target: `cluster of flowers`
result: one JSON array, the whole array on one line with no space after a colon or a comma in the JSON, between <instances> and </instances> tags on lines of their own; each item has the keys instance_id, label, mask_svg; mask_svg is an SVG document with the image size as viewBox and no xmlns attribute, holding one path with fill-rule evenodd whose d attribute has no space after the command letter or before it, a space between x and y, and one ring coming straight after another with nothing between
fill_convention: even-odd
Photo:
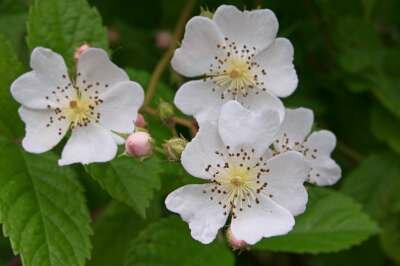
<instances>
[{"instance_id":1,"label":"cluster of flowers","mask_svg":"<svg viewBox=\"0 0 400 266\"><path fill-rule=\"evenodd\" d=\"M235 7L223 5L218 8L211 19L199 16L191 19L187 24L181 47L177 49L172 60L172 67L179 73L187 77L199 77L203 79L186 82L178 91L175 98L175 104L184 113L195 117L199 124L200 130L183 152L181 160L184 167L190 174L208 181L206 184L185 185L167 196L166 205L168 209L179 214L189 225L193 238L206 244L214 240L219 230L229 221L228 237L232 245L242 248L244 244L254 244L264 237L286 234L294 227L294 217L305 211L308 197L304 181L319 185L332 185L341 177L341 168L329 157L336 144L335 136L331 132L324 130L311 133L313 122L313 111L303 108L285 109L279 97L289 96L297 88L298 80L293 64L293 47L288 39L276 38L278 22L273 12L267 9L242 12Z\"/></svg>"},{"instance_id":2,"label":"cluster of flowers","mask_svg":"<svg viewBox=\"0 0 400 266\"><path fill-rule=\"evenodd\" d=\"M294 217L305 211L307 200L305 181L319 185L332 185L341 177L340 167L329 157L336 144L335 136L331 132L324 130L311 133L313 114L311 110L303 108L286 109L279 98L288 96L296 89L298 81L293 64L293 47L287 38L276 38L279 23L272 11L266 9L242 12L232 6L223 6L218 8L212 18L197 16L188 22L181 47L177 49L171 63L177 72L187 77L201 77L201 80L188 81L177 91L174 104L184 113L195 117L199 125L199 132L185 148L180 159L184 167L193 176L207 180L206 184L186 185L169 194L165 202L168 209L179 214L189 224L193 238L205 244L213 241L219 231L230 218L229 237L253 245L262 238L288 233L294 227ZM20 76L11 86L11 94L21 105L19 113L26 126L26 134L22 144L25 150L35 153L46 152L58 144L70 130L70 137L64 147L59 164L105 162L113 159L117 153L117 145L125 143L127 152L146 155L149 151L149 136L140 132L126 140L122 137L134 132L134 121L144 124L138 113L144 99L144 92L139 84L130 80L125 72L110 61L106 52L96 48L85 47L76 54L77 63L76 80L70 79L66 65L62 57L49 49L39 47L33 50L31 57L31 71ZM139 142L143 144L140 150L129 144Z\"/></svg>"}]
</instances>

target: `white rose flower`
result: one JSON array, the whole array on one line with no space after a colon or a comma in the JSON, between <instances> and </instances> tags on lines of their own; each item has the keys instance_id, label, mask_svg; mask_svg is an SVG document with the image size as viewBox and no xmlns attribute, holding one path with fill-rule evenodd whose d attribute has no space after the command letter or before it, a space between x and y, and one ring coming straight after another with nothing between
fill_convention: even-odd
<instances>
[{"instance_id":1,"label":"white rose flower","mask_svg":"<svg viewBox=\"0 0 400 266\"><path fill-rule=\"evenodd\" d=\"M134 123L139 107L143 104L144 94L143 90L138 83L130 81L126 73L111 62L104 50L93 48L89 48L81 55L77 64L77 77L75 82L68 77L68 71L62 56L46 48L35 48L31 56L31 71L20 76L11 86L11 92L14 98L22 105L18 111L26 126L26 134L22 143L25 150L34 153L43 153L56 146L71 128L71 135L64 148L58 164L63 165L75 163L105 162L114 158L117 152L117 143L121 143L121 139L116 133L131 133L134 129Z\"/></svg>"},{"instance_id":2,"label":"white rose flower","mask_svg":"<svg viewBox=\"0 0 400 266\"><path fill-rule=\"evenodd\" d=\"M278 22L273 12L267 9L240 12L235 6L222 5L216 11L212 19L206 17L196 16L187 23L184 37L180 48L176 50L171 62L173 68L179 73L187 77L201 77L201 80L190 81L182 85L175 96L175 104L183 113L195 116L199 123L206 121L216 121L222 105L229 100L235 99L245 107L254 110L266 107L280 109L280 119L283 120L284 114L284 108L278 97L285 97L293 93L298 83L296 72L293 65L293 45L285 38L276 38L278 27Z\"/></svg>"},{"instance_id":3,"label":"white rose flower","mask_svg":"<svg viewBox=\"0 0 400 266\"><path fill-rule=\"evenodd\" d=\"M181 215L182 219L188 222L193 238L205 244L209 243L214 240L220 228L224 226L229 216L232 216L230 229L235 239L242 240L249 244L254 244L264 237L280 235L288 233L295 224L294 216L305 211L307 200L307 193L303 183L306 179L308 168L301 154L293 151L287 152L271 158L268 147L279 129L280 122L278 112L271 110L266 110L262 113L253 113L241 106L238 102L230 101L223 106L218 124L204 123L197 135L186 147L181 158L182 163L187 172L194 176L209 181L204 184L185 185L169 194L165 202L168 209Z\"/></svg>"},{"instance_id":4,"label":"white rose flower","mask_svg":"<svg viewBox=\"0 0 400 266\"><path fill-rule=\"evenodd\" d=\"M287 109L286 112L285 118L278 133L273 146L275 151L275 155L288 151L297 151L303 154L310 168L310 171L308 175L308 182L322 186L334 184L341 178L341 167L331 158L331 154L336 145L336 140L335 136L332 132L325 130L316 131L310 134L312 127L314 118L312 110L304 108L299 108L297 109Z\"/></svg>"}]
</instances>

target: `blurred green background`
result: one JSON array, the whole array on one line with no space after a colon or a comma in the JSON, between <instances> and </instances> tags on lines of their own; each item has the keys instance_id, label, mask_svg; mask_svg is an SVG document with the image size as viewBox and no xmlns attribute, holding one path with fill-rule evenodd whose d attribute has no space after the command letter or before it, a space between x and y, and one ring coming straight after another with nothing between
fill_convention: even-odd
<instances>
[{"instance_id":1,"label":"blurred green background","mask_svg":"<svg viewBox=\"0 0 400 266\"><path fill-rule=\"evenodd\" d=\"M259 7L272 9L276 14L280 23L279 36L289 37L295 48L295 65L299 78L299 86L295 93L283 101L290 107L303 106L314 109L317 127L329 129L337 135L338 144L334 157L343 168L343 178L336 187L358 200L372 217L379 222L383 231L380 235L372 238L358 246L341 252L320 255L276 253L257 251L236 253L236 265L323 266L373 266L396 265L395 261L400 261L400 55L400 0L394 0L291 0L257 0L239 1L198 0L192 14L198 15L202 6L212 11L221 4L233 4L240 8L252 9ZM90 4L98 9L107 28L113 60L120 66L131 69L132 76L145 81L166 50L170 36L186 2L182 0L153 0L143 1L121 0L90 0ZM28 63L29 53L26 44L26 22L31 1L15 0L0 0L0 33L6 36L12 43L22 61ZM104 205L109 199L88 177L85 182L89 205L93 210ZM169 69L162 77L161 96L169 100L183 80ZM16 265L9 245L7 239L0 239L0 265ZM363 185L364 177L369 182L373 178L375 183L366 197L359 196L355 187ZM154 128L154 133L159 141L170 135ZM189 135L183 128L181 133Z\"/></svg>"}]
</instances>

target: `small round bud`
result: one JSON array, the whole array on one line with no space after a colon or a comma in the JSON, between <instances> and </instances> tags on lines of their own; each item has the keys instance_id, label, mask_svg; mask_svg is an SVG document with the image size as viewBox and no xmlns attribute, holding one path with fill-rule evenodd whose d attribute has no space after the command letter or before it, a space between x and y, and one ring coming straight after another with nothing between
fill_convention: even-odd
<instances>
[{"instance_id":1,"label":"small round bud","mask_svg":"<svg viewBox=\"0 0 400 266\"><path fill-rule=\"evenodd\" d=\"M135 121L135 125L136 127L145 128L147 125L147 123L144 118L142 114L138 113Z\"/></svg>"},{"instance_id":2,"label":"small round bud","mask_svg":"<svg viewBox=\"0 0 400 266\"><path fill-rule=\"evenodd\" d=\"M89 47L91 46L86 43L84 43L84 44L80 46L80 47L75 50L74 57L75 60L78 60L83 52L84 52L88 49L91 48Z\"/></svg>"},{"instance_id":3,"label":"small round bud","mask_svg":"<svg viewBox=\"0 0 400 266\"><path fill-rule=\"evenodd\" d=\"M245 241L237 239L233 234L231 228L229 227L226 232L226 238L230 246L233 250L246 250L250 247L249 246Z\"/></svg>"},{"instance_id":4,"label":"small round bud","mask_svg":"<svg viewBox=\"0 0 400 266\"><path fill-rule=\"evenodd\" d=\"M181 155L186 146L188 142L187 139L175 137L177 138L172 138L166 141L163 145L163 147L168 159L172 161L176 161L180 160Z\"/></svg>"},{"instance_id":5,"label":"small round bud","mask_svg":"<svg viewBox=\"0 0 400 266\"><path fill-rule=\"evenodd\" d=\"M158 111L160 119L164 122L168 122L169 119L173 116L174 116L174 107L169 103L161 99L158 106Z\"/></svg>"},{"instance_id":6,"label":"small round bud","mask_svg":"<svg viewBox=\"0 0 400 266\"><path fill-rule=\"evenodd\" d=\"M107 31L108 39L111 44L115 44L119 42L120 40L120 35L118 31L113 27L109 27Z\"/></svg>"},{"instance_id":7,"label":"small round bud","mask_svg":"<svg viewBox=\"0 0 400 266\"><path fill-rule=\"evenodd\" d=\"M162 49L166 49L171 45L172 37L171 33L167 31L160 31L156 33L155 38L155 43L158 48Z\"/></svg>"},{"instance_id":8,"label":"small round bud","mask_svg":"<svg viewBox=\"0 0 400 266\"><path fill-rule=\"evenodd\" d=\"M125 149L126 153L127 154L134 157L143 157L151 155L152 151L152 147L153 141L150 135L146 132L136 132L132 134L126 139L125 145Z\"/></svg>"},{"instance_id":9,"label":"small round bud","mask_svg":"<svg viewBox=\"0 0 400 266\"><path fill-rule=\"evenodd\" d=\"M200 7L200 13L199 15L204 17L208 17L208 18L212 19L214 14L207 8L209 7Z\"/></svg>"}]
</instances>

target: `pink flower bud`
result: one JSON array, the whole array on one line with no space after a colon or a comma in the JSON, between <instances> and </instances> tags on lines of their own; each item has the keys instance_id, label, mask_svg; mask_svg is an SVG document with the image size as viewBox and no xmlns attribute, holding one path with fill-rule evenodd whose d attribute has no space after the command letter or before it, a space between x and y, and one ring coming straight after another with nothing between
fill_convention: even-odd
<instances>
[{"instance_id":1,"label":"pink flower bud","mask_svg":"<svg viewBox=\"0 0 400 266\"><path fill-rule=\"evenodd\" d=\"M120 35L118 31L114 28L113 27L109 27L107 32L109 41L112 44L118 43L120 40Z\"/></svg>"},{"instance_id":2,"label":"pink flower bud","mask_svg":"<svg viewBox=\"0 0 400 266\"><path fill-rule=\"evenodd\" d=\"M75 50L75 52L74 56L75 60L78 60L81 54L89 48L90 48L90 45L89 45L85 43L84 44L80 46L80 47Z\"/></svg>"},{"instance_id":3,"label":"pink flower bud","mask_svg":"<svg viewBox=\"0 0 400 266\"><path fill-rule=\"evenodd\" d=\"M131 156L138 157L142 157L150 155L152 152L152 139L150 135L146 132L135 132L128 137L125 143L125 149L127 154Z\"/></svg>"},{"instance_id":4,"label":"pink flower bud","mask_svg":"<svg viewBox=\"0 0 400 266\"><path fill-rule=\"evenodd\" d=\"M157 31L155 38L156 46L161 49L166 49L170 46L172 39L171 33L167 31L159 31L158 33Z\"/></svg>"},{"instance_id":5,"label":"pink flower bud","mask_svg":"<svg viewBox=\"0 0 400 266\"><path fill-rule=\"evenodd\" d=\"M233 250L246 250L250 247L249 246L245 241L237 239L233 234L231 229L230 226L226 232L226 237L230 246Z\"/></svg>"},{"instance_id":6,"label":"pink flower bud","mask_svg":"<svg viewBox=\"0 0 400 266\"><path fill-rule=\"evenodd\" d=\"M137 116L135 123L135 126L138 127L145 128L147 125L147 123L144 118L142 114L138 113Z\"/></svg>"}]
</instances>

